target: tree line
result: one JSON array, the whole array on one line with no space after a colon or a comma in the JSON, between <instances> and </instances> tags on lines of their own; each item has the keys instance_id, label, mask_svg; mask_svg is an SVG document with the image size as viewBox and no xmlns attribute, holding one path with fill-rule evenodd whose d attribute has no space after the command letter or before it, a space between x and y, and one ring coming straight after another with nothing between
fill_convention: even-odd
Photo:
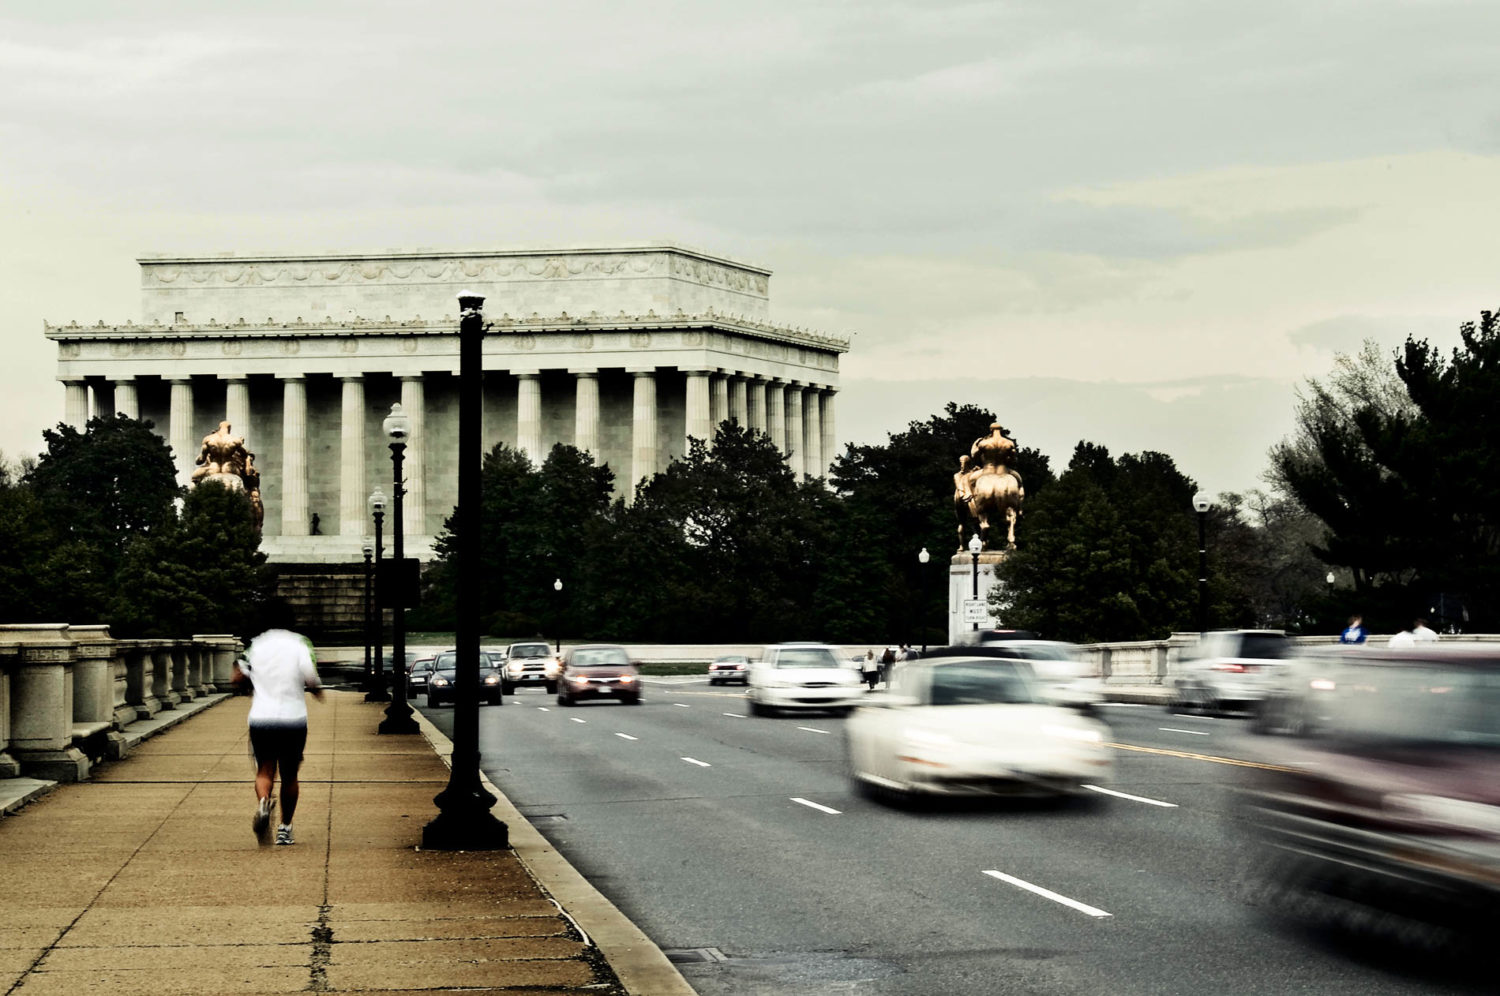
<instances>
[{"instance_id":1,"label":"tree line","mask_svg":"<svg viewBox=\"0 0 1500 996\"><path fill-rule=\"evenodd\" d=\"M767 436L728 420L623 500L611 469L571 446L556 445L539 466L503 443L485 455L481 539L483 628L496 636L551 635L617 641L739 643L790 639L931 644L945 641L949 562L961 548L951 486L958 459L996 418L989 409L953 403L871 445L847 445L823 481L800 482ZM1448 355L1412 338L1393 356L1368 343L1299 393L1295 432L1269 453L1268 490L1219 495L1206 517L1210 627L1263 626L1298 632L1335 632L1346 614L1361 613L1374 629L1396 629L1425 614L1442 628L1488 630L1500 623L1500 446L1500 327L1494 313L1460 327L1461 344ZM115 415L45 432L46 452L15 467L0 463L0 617L12 621L106 621L122 636L247 631L274 586L243 496L214 486L179 489L168 447L148 423ZM1081 440L1059 474L1045 454L1023 446L1014 458L1028 491L1015 549L999 568L993 605L1004 625L1076 642L1152 639L1197 628L1197 485L1164 452L1123 453ZM461 539L443 532L409 627L445 631L455 624L453 556Z\"/></svg>"}]
</instances>

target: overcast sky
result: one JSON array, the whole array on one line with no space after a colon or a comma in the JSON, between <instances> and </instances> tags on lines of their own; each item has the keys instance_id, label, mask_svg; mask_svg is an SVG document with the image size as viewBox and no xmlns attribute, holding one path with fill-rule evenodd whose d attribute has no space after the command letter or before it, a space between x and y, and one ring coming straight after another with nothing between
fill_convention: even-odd
<instances>
[{"instance_id":1,"label":"overcast sky","mask_svg":"<svg viewBox=\"0 0 1500 996\"><path fill-rule=\"evenodd\" d=\"M1023 443L1044 449L1060 470L1080 437L1123 451L1162 450L1211 491L1257 487L1268 447L1289 429L1294 386L1370 336L1393 348L1409 333L1449 345L1460 322L1500 303L1500 85L1495 54L1500 5L1432 0L893 3L888 0L484 3L258 2L210 13L202 2L109 4L75 1L0 13L0 313L7 356L0 368L0 449L9 459L41 449L40 430L62 418L63 394L42 322L139 320L138 254L571 246L671 241L771 267L773 319L851 336L838 415L840 441L875 442L954 399L992 407Z\"/></svg>"}]
</instances>

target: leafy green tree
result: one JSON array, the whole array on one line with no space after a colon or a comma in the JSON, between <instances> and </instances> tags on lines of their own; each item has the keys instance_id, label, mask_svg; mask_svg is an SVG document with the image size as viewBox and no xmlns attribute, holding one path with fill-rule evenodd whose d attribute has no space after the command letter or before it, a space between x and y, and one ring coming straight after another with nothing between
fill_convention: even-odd
<instances>
[{"instance_id":1,"label":"leafy green tree","mask_svg":"<svg viewBox=\"0 0 1500 996\"><path fill-rule=\"evenodd\" d=\"M113 584L108 619L117 636L177 636L206 632L230 632L249 636L261 608L274 592L274 579L259 548L259 534L255 529L248 497L214 482L203 482L188 491L179 520L131 540Z\"/></svg>"},{"instance_id":2,"label":"leafy green tree","mask_svg":"<svg viewBox=\"0 0 1500 996\"><path fill-rule=\"evenodd\" d=\"M1196 608L1196 525L1190 503L1195 487L1164 454L1149 452L1113 459L1106 448L1081 441L1063 475L1035 499L1028 495L1026 537L996 570L1001 583L991 597L1005 624L1076 642L1154 639L1191 626Z\"/></svg>"}]
</instances>

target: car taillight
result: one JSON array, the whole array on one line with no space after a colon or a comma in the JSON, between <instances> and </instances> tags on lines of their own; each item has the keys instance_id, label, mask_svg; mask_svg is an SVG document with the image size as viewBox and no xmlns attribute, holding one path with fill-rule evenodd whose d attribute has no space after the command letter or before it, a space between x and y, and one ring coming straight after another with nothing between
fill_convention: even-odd
<instances>
[{"instance_id":1,"label":"car taillight","mask_svg":"<svg viewBox=\"0 0 1500 996\"><path fill-rule=\"evenodd\" d=\"M1248 670L1246 666L1242 664L1225 662L1213 665L1212 669L1217 671L1233 673L1244 673Z\"/></svg>"}]
</instances>

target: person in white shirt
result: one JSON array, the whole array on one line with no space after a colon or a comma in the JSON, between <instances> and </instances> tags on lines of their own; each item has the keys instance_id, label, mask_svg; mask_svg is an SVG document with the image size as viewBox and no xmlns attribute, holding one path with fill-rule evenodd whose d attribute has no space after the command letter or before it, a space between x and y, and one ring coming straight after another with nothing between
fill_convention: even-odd
<instances>
[{"instance_id":1,"label":"person in white shirt","mask_svg":"<svg viewBox=\"0 0 1500 996\"><path fill-rule=\"evenodd\" d=\"M262 844L269 842L270 821L276 806L273 791L278 771L281 777L281 821L276 830L276 845L293 845L292 823L300 793L298 774L307 737L308 712L304 693L309 692L321 700L322 692L309 642L291 630L296 621L289 606L279 600L268 604L265 615L268 628L252 640L233 677L236 685L250 684L253 697L248 719L251 749L257 767L255 785L257 804L251 827Z\"/></svg>"},{"instance_id":2,"label":"person in white shirt","mask_svg":"<svg viewBox=\"0 0 1500 996\"><path fill-rule=\"evenodd\" d=\"M1392 648L1413 647L1416 641L1413 633L1407 630L1403 630L1390 637L1387 646Z\"/></svg>"},{"instance_id":3,"label":"person in white shirt","mask_svg":"<svg viewBox=\"0 0 1500 996\"><path fill-rule=\"evenodd\" d=\"M1439 635L1428 627L1424 618L1417 618L1411 632L1411 636L1415 642L1437 642L1439 639Z\"/></svg>"}]
</instances>

